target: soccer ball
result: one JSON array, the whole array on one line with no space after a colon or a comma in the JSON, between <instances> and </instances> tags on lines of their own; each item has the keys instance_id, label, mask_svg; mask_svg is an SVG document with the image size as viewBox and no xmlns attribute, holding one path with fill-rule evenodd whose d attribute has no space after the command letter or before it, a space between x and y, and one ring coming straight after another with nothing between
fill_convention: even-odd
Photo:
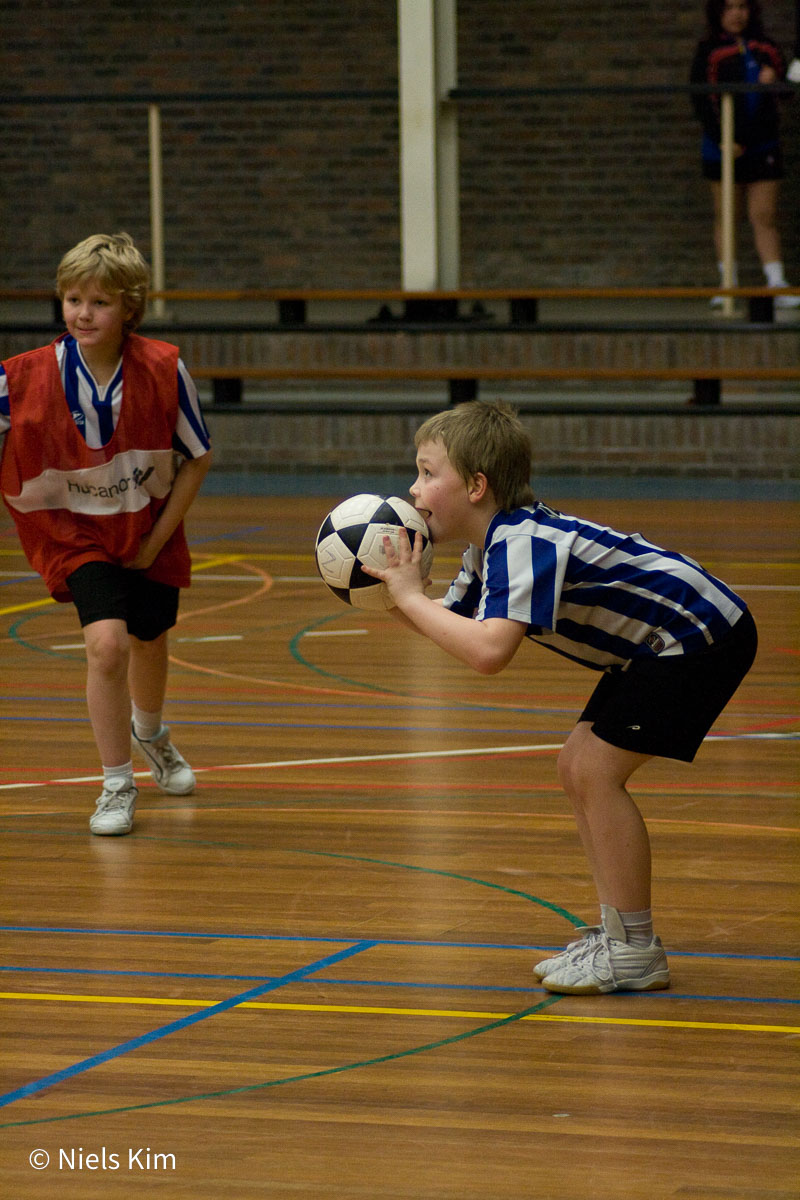
<instances>
[{"instance_id":1,"label":"soccer ball","mask_svg":"<svg viewBox=\"0 0 800 1200\"><path fill-rule=\"evenodd\" d=\"M386 562L383 538L388 534L396 548L408 529L412 541L417 530L423 535L422 571L425 576L429 573L433 559L433 550L427 525L411 504L397 496L385 497L372 494L359 494L344 501L333 509L324 520L317 536L315 550L317 567L324 582L333 594L345 602L361 609L387 609L395 607L385 584L364 572L363 565L381 569Z\"/></svg>"}]
</instances>

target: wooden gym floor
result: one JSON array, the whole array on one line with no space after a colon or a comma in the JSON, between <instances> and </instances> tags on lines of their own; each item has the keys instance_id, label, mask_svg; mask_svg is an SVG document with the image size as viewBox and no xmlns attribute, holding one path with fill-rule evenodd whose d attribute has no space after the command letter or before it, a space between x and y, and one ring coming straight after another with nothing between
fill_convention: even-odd
<instances>
[{"instance_id":1,"label":"wooden gym floor","mask_svg":"<svg viewBox=\"0 0 800 1200\"><path fill-rule=\"evenodd\" d=\"M384 617L355 611L333 600L315 576L310 549L329 500L200 497L188 522L195 572L174 637L168 721L199 778L194 797L164 797L143 774L135 831L123 839L91 837L87 822L99 790L96 755L85 715L83 652L73 609L52 604L27 571L7 516L0 519L3 909L0 945L3 1176L8 1197L274 1197L280 1200L550 1200L796 1200L800 1165L797 1140L798 970L798 509L783 502L580 501L549 495L547 501L693 554L743 592L761 628L758 662L692 765L649 763L634 786L653 838L657 926L671 959L670 992L590 998L553 997L537 986L530 965L597 914L586 869L555 775L555 756L593 684L593 675L536 647L524 647L508 671L489 680L474 675ZM436 581L448 580L456 558L437 560Z\"/></svg>"}]
</instances>

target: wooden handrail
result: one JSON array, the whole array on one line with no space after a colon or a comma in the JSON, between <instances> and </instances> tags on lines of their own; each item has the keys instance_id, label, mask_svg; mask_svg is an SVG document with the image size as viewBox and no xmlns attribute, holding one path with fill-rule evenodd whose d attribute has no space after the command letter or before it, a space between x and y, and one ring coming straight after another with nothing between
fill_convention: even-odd
<instances>
[{"instance_id":1,"label":"wooden handrail","mask_svg":"<svg viewBox=\"0 0 800 1200\"><path fill-rule=\"evenodd\" d=\"M258 289L170 289L150 292L150 298L171 301L249 302L310 301L382 301L447 300L480 301L555 299L705 299L718 295L737 297L775 297L781 295L800 295L800 287L780 288L761 286L723 288L719 286L673 287L620 287L531 287L475 288L419 291L385 288L348 289L288 288ZM56 294L51 290L32 288L0 288L0 301L53 300Z\"/></svg>"},{"instance_id":2,"label":"wooden handrail","mask_svg":"<svg viewBox=\"0 0 800 1200\"><path fill-rule=\"evenodd\" d=\"M296 366L208 365L187 363L191 376L202 379L299 380L348 380L374 381L406 379L425 380L465 380L502 381L591 379L596 380L685 380L689 379L764 380L781 380L790 381L800 379L800 366L751 367L699 366L653 368L645 367L597 367L578 365L574 367L501 367L481 365L469 366L380 366L364 365Z\"/></svg>"}]
</instances>

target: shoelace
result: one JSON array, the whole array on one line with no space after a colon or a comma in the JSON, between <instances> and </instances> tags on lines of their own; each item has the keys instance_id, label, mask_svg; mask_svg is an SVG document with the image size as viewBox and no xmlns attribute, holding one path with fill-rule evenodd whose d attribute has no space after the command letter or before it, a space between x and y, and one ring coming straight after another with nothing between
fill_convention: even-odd
<instances>
[{"instance_id":1,"label":"shoelace","mask_svg":"<svg viewBox=\"0 0 800 1200\"><path fill-rule=\"evenodd\" d=\"M569 944L563 953L569 956L570 961L575 961L584 957L589 951L596 940L602 936L603 930L599 927L587 927L581 938Z\"/></svg>"},{"instance_id":2,"label":"shoelace","mask_svg":"<svg viewBox=\"0 0 800 1200\"><path fill-rule=\"evenodd\" d=\"M97 803L97 813L104 813L119 809L121 810L125 805L125 797L128 796L131 789L127 787L120 789L116 789L111 791L105 790Z\"/></svg>"},{"instance_id":3,"label":"shoelace","mask_svg":"<svg viewBox=\"0 0 800 1200\"><path fill-rule=\"evenodd\" d=\"M179 771L183 768L183 764L178 753L170 742L162 752L163 776L170 778L175 772Z\"/></svg>"},{"instance_id":4,"label":"shoelace","mask_svg":"<svg viewBox=\"0 0 800 1200\"><path fill-rule=\"evenodd\" d=\"M602 932L602 928L598 927L586 927L584 932L580 938L568 944L563 952L546 961L549 970L560 970L582 960L589 951L594 942Z\"/></svg>"},{"instance_id":5,"label":"shoelace","mask_svg":"<svg viewBox=\"0 0 800 1200\"><path fill-rule=\"evenodd\" d=\"M608 934L604 930L594 934L592 938L587 940L586 949L572 957L568 963L564 964L566 969L579 966L590 969L599 979L616 982L611 957ZM605 953L605 959L601 958L598 964L598 957Z\"/></svg>"}]
</instances>

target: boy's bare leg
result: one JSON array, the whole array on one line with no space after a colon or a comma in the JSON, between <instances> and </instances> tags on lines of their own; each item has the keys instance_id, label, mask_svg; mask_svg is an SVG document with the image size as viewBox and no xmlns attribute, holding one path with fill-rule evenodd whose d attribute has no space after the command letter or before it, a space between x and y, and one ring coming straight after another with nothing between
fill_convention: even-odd
<instances>
[{"instance_id":1,"label":"boy's bare leg","mask_svg":"<svg viewBox=\"0 0 800 1200\"><path fill-rule=\"evenodd\" d=\"M654 936L650 911L651 865L649 837L643 819L626 788L629 777L651 757L619 749L596 737L589 722L580 722L566 742L559 759L559 775L573 805L580 834L594 878L601 907L601 925L584 928L581 938L560 954L534 966L534 972L548 991L565 994L594 995L615 991L650 990L669 987L669 968L660 940Z\"/></svg>"},{"instance_id":2,"label":"boy's bare leg","mask_svg":"<svg viewBox=\"0 0 800 1200\"><path fill-rule=\"evenodd\" d=\"M168 671L168 630L152 641L143 641L131 636L131 652L128 673L128 684L133 707L133 738L138 749L149 764L153 778L161 790L170 794L185 795L194 790L196 781L192 769L172 743L169 728L163 724L162 709L164 704Z\"/></svg>"},{"instance_id":3,"label":"boy's bare leg","mask_svg":"<svg viewBox=\"0 0 800 1200\"><path fill-rule=\"evenodd\" d=\"M135 637L131 637L131 650L128 671L128 684L132 701L138 708L147 713L160 713L164 704L168 671L168 632L164 631L158 638L151 641L142 641Z\"/></svg>"},{"instance_id":4,"label":"boy's bare leg","mask_svg":"<svg viewBox=\"0 0 800 1200\"><path fill-rule=\"evenodd\" d=\"M612 906L621 912L637 912L651 907L651 858L649 837L643 818L625 786L630 776L651 757L615 747L597 737L588 722L579 722L561 750L558 766L560 780L574 808L580 837L594 878L600 904Z\"/></svg>"},{"instance_id":5,"label":"boy's bare leg","mask_svg":"<svg viewBox=\"0 0 800 1200\"><path fill-rule=\"evenodd\" d=\"M104 619L85 626L83 631L87 657L87 677L86 692L89 715L101 761L104 766L117 766L130 762L130 703L127 681L130 641L125 622L117 619Z\"/></svg>"}]
</instances>

